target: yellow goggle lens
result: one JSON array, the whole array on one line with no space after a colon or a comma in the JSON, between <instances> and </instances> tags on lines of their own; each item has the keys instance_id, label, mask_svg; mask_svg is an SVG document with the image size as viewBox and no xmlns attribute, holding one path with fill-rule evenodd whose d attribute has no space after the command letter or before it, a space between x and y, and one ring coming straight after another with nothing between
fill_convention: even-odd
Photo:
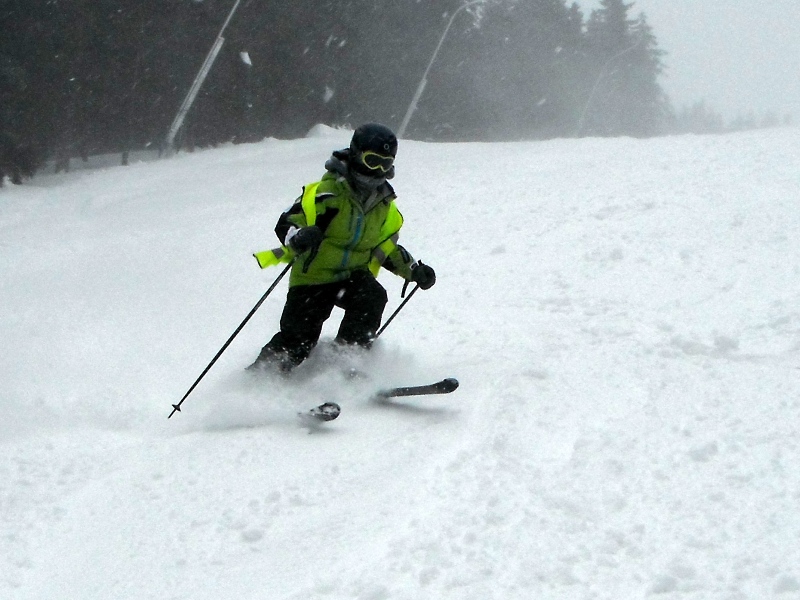
<instances>
[{"instance_id":1,"label":"yellow goggle lens","mask_svg":"<svg viewBox=\"0 0 800 600\"><path fill-rule=\"evenodd\" d=\"M360 162L370 170L380 170L385 173L393 167L394 157L382 155L372 151L365 151L360 154Z\"/></svg>"}]
</instances>

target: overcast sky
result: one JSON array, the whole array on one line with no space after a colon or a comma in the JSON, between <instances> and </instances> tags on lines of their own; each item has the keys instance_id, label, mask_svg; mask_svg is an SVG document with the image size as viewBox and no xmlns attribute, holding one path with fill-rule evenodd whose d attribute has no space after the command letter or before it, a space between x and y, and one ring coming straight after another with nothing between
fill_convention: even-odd
<instances>
[{"instance_id":1,"label":"overcast sky","mask_svg":"<svg viewBox=\"0 0 800 600\"><path fill-rule=\"evenodd\" d=\"M703 98L728 119L752 110L759 114L771 110L781 115L790 113L800 120L800 0L636 0L630 14L635 16L644 11L653 27L661 49L669 52L664 61L668 67L661 83L677 108ZM599 7L599 0L577 0L588 18L591 9Z\"/></svg>"}]
</instances>

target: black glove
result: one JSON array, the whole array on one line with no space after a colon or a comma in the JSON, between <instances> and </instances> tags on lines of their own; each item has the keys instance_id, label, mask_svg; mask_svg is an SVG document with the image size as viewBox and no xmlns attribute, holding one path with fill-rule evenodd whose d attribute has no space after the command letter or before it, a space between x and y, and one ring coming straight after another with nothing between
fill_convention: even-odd
<instances>
[{"instance_id":1,"label":"black glove","mask_svg":"<svg viewBox=\"0 0 800 600\"><path fill-rule=\"evenodd\" d=\"M434 270L429 266L419 262L411 271L411 280L419 285L423 290L427 290L435 284L436 278Z\"/></svg>"},{"instance_id":2,"label":"black glove","mask_svg":"<svg viewBox=\"0 0 800 600\"><path fill-rule=\"evenodd\" d=\"M288 243L289 247L299 255L309 250L317 248L321 243L323 239L323 234L320 228L316 226L308 226L299 229L290 239Z\"/></svg>"}]
</instances>

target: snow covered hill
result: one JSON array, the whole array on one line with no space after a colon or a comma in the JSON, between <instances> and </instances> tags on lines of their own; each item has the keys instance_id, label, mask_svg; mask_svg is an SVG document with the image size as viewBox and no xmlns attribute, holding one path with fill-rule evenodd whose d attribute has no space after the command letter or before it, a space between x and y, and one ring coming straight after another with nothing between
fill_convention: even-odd
<instances>
[{"instance_id":1,"label":"snow covered hill","mask_svg":"<svg viewBox=\"0 0 800 600\"><path fill-rule=\"evenodd\" d=\"M0 599L78 599L563 600L800 598L800 240L800 134L796 128L725 136L450 145L401 142L395 184L406 223L401 242L438 272L437 286L416 294L369 355L334 358L324 344L295 381L276 381L242 372L276 328L286 288L282 283L171 420L168 413L279 273L259 270L250 253L274 246L273 223L307 183L318 179L330 150L346 145L350 133L337 130L303 140L266 142L182 155L168 160L40 178L0 191ZM461 388L451 395L377 405L369 395L383 385L425 383L447 376L459 377ZM315 432L299 425L294 413L325 399L339 401L343 416ZM385 272L381 277L396 308L402 282ZM348 364L370 372L369 380L347 380L341 373Z\"/></svg>"}]
</instances>

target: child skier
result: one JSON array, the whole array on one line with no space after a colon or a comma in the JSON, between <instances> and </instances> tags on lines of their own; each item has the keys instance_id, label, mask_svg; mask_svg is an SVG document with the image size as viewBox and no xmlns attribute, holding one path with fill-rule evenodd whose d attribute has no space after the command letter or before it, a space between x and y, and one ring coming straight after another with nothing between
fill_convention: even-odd
<instances>
[{"instance_id":1,"label":"child skier","mask_svg":"<svg viewBox=\"0 0 800 600\"><path fill-rule=\"evenodd\" d=\"M286 373L305 360L319 340L324 322L329 318L335 305L345 310L335 342L369 348L378 329L387 299L386 291L376 278L381 266L426 290L434 285L436 278L433 268L415 260L397 241L403 219L395 204L396 193L387 181L394 176L394 161L398 145L396 137L390 129L380 124L368 123L355 129L349 148L335 151L325 165L326 173L319 182L305 186L303 193L279 219L275 231L282 244L280 248L254 254L261 268L293 260L287 297L280 322L280 329L262 349L256 360L248 369L273 368Z\"/></svg>"}]
</instances>

